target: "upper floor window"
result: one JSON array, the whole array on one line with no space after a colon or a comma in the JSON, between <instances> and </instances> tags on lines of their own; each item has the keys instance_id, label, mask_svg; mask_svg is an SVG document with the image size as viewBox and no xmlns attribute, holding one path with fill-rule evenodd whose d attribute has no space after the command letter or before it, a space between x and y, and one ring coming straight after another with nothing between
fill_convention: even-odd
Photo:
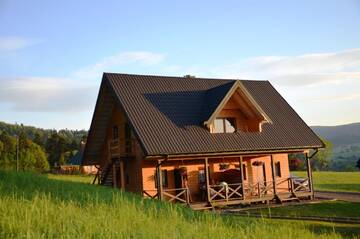
<instances>
[{"instance_id":1,"label":"upper floor window","mask_svg":"<svg viewBox=\"0 0 360 239\"><path fill-rule=\"evenodd\" d=\"M214 133L232 133L236 131L236 126L235 118L216 118L214 122Z\"/></svg>"}]
</instances>

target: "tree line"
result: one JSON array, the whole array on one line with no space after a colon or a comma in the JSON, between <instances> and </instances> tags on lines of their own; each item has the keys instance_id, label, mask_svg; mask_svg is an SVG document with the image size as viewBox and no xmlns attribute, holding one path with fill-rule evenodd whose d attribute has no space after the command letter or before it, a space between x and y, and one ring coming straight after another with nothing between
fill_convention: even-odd
<instances>
[{"instance_id":1,"label":"tree line","mask_svg":"<svg viewBox=\"0 0 360 239\"><path fill-rule=\"evenodd\" d=\"M0 122L0 168L10 169L42 171L46 171L55 166L63 165L69 163L70 158L75 155L80 146L80 141L86 141L87 131L85 130L72 130L64 129L59 131L55 130L43 129L30 126L25 126L21 124L11 124Z\"/></svg>"}]
</instances>

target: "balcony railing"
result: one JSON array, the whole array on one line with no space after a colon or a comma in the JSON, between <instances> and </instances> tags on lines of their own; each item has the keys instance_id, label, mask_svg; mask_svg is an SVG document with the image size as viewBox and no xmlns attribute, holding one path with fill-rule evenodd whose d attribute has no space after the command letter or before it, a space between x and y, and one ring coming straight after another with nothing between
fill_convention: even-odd
<instances>
[{"instance_id":1,"label":"balcony railing","mask_svg":"<svg viewBox=\"0 0 360 239\"><path fill-rule=\"evenodd\" d=\"M122 141L118 139L114 139L116 140L112 140L108 141L108 147L109 153L111 157L116 157L127 156L132 155L133 152L132 145L133 147L132 142L131 140L126 140Z\"/></svg>"}]
</instances>

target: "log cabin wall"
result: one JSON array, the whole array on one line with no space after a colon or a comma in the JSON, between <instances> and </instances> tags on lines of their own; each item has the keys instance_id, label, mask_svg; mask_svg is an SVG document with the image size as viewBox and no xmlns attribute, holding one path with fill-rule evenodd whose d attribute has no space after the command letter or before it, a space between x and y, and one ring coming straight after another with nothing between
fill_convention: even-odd
<instances>
[{"instance_id":1,"label":"log cabin wall","mask_svg":"<svg viewBox=\"0 0 360 239\"><path fill-rule=\"evenodd\" d=\"M141 162L144 156L144 154L139 142L136 137L132 130L130 134L131 144L131 157L124 159L124 172L125 186L125 190L133 192L142 192L142 181ZM126 152L126 148L125 141L126 137L125 132L125 126L128 122L125 116L118 108L119 107L114 106L112 111L112 115L107 129L106 138L102 150L103 151L100 165L103 166L110 160L108 141L109 142L113 140L113 127L116 126L118 127L118 139L120 144L121 152ZM119 171L118 173L118 177L121 177Z\"/></svg>"},{"instance_id":2,"label":"log cabin wall","mask_svg":"<svg viewBox=\"0 0 360 239\"><path fill-rule=\"evenodd\" d=\"M270 155L265 156L257 157L244 157L243 160L246 165L247 169L247 173L249 177L249 184L255 184L262 180L263 176L263 170L262 166L253 166L258 162L262 162L265 166L265 181L269 182L273 180L272 176L271 159ZM279 163L280 165L280 176L275 176L275 180L280 181L280 180L288 178L290 175L288 160L288 154L273 154L273 158L274 164ZM277 186L279 188L278 192L288 191L288 182L284 182Z\"/></svg>"}]
</instances>

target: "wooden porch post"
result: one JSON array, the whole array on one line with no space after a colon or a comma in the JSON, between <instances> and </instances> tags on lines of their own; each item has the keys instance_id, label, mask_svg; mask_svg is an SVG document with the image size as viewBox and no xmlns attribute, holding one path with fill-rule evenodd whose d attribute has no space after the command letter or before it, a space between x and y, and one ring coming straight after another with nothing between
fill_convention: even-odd
<instances>
[{"instance_id":1,"label":"wooden porch post","mask_svg":"<svg viewBox=\"0 0 360 239\"><path fill-rule=\"evenodd\" d=\"M273 155L272 154L270 155L271 161L272 177L273 183L274 195L277 196L276 182L275 171L275 166L273 158Z\"/></svg>"},{"instance_id":2,"label":"wooden porch post","mask_svg":"<svg viewBox=\"0 0 360 239\"><path fill-rule=\"evenodd\" d=\"M309 181L309 186L311 194L311 199L315 198L314 197L313 183L312 176L312 172L310 159L308 155L308 153L305 153L307 168L307 174Z\"/></svg>"},{"instance_id":3,"label":"wooden porch post","mask_svg":"<svg viewBox=\"0 0 360 239\"><path fill-rule=\"evenodd\" d=\"M239 158L239 166L241 181L242 186L241 187L241 192L243 196L243 200L245 200L245 195L244 182L243 167L243 158L241 155Z\"/></svg>"},{"instance_id":4,"label":"wooden porch post","mask_svg":"<svg viewBox=\"0 0 360 239\"><path fill-rule=\"evenodd\" d=\"M159 159L157 167L157 180L158 184L157 182L158 198L159 200L163 200L163 192L162 177L161 162Z\"/></svg>"},{"instance_id":5,"label":"wooden porch post","mask_svg":"<svg viewBox=\"0 0 360 239\"><path fill-rule=\"evenodd\" d=\"M121 160L120 161L120 175L121 189L125 190L125 182L124 167L124 163L123 159Z\"/></svg>"},{"instance_id":6,"label":"wooden porch post","mask_svg":"<svg viewBox=\"0 0 360 239\"><path fill-rule=\"evenodd\" d=\"M113 188L116 188L117 186L117 180L116 165L116 161L115 162L113 159L112 164L113 178L112 176L113 184Z\"/></svg>"},{"instance_id":7,"label":"wooden porch post","mask_svg":"<svg viewBox=\"0 0 360 239\"><path fill-rule=\"evenodd\" d=\"M204 162L205 172L206 187L207 197L207 202L210 203L210 198L211 200L210 193L210 189L209 191L210 186L209 179L209 169L208 158L205 158Z\"/></svg>"}]
</instances>

